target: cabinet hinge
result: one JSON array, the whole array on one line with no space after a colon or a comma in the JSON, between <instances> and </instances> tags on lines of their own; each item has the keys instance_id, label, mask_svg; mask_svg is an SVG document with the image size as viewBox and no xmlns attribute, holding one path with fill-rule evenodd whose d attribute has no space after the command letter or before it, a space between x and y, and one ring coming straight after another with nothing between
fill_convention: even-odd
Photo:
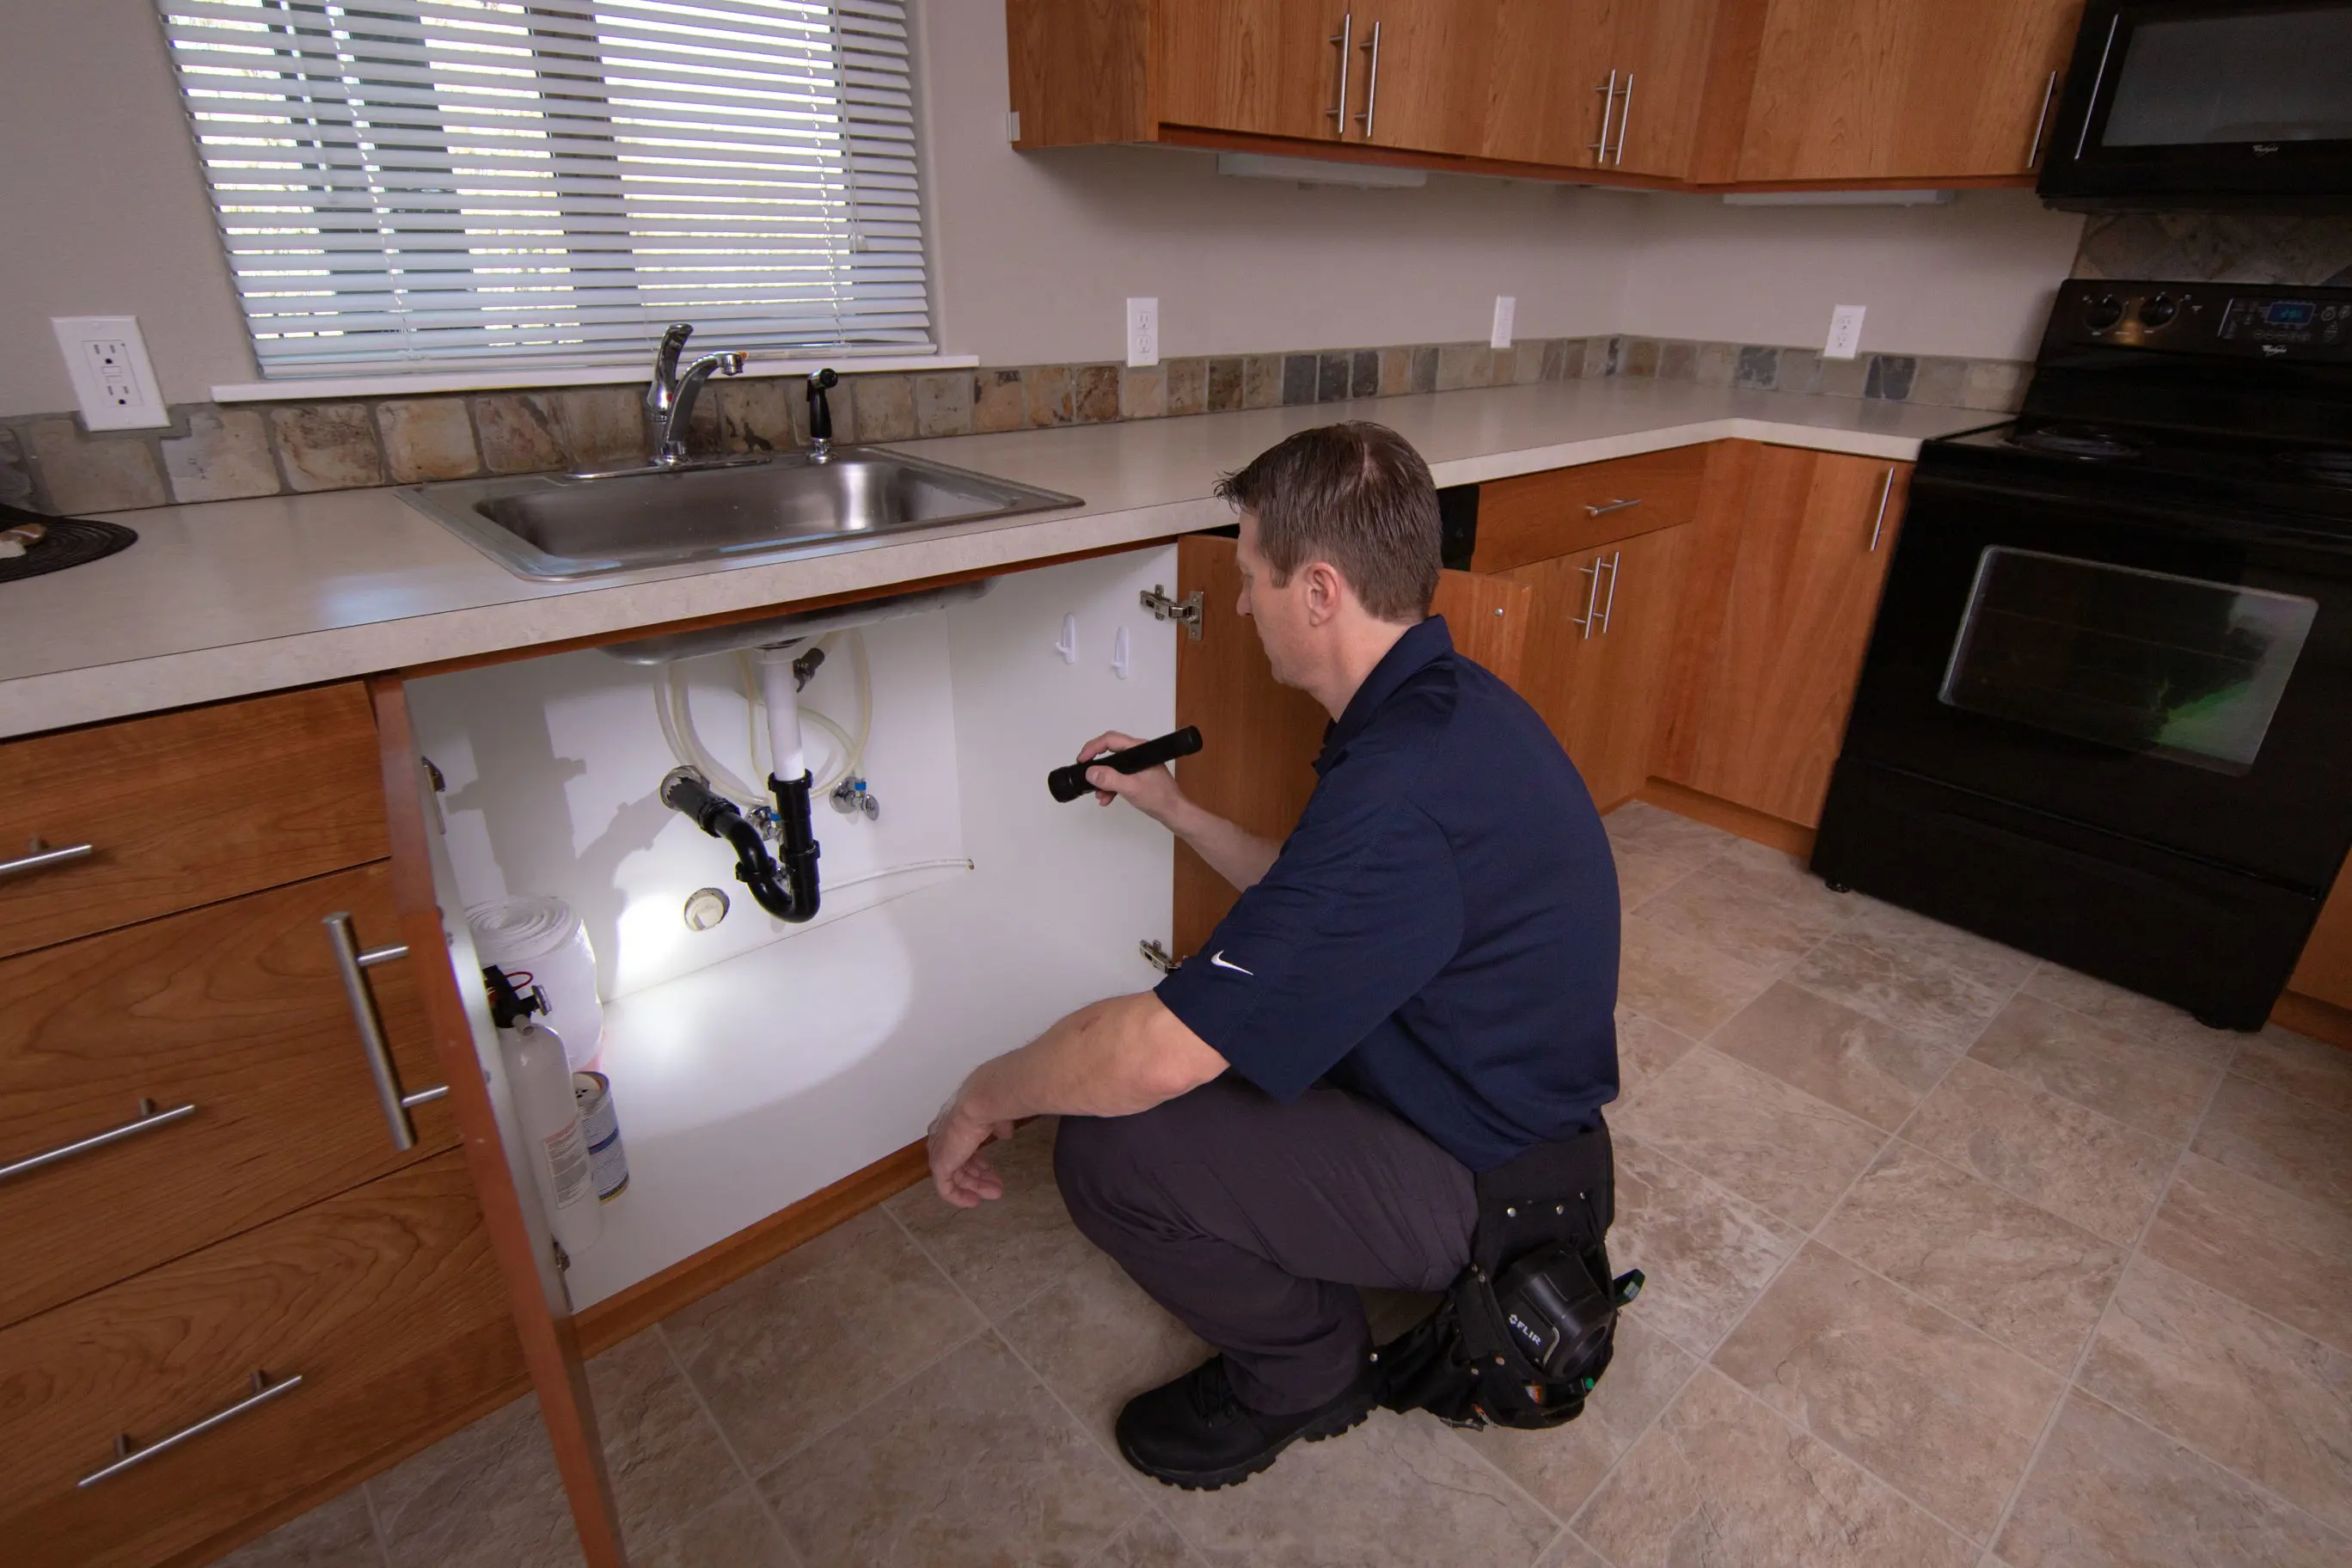
<instances>
[{"instance_id":1,"label":"cabinet hinge","mask_svg":"<svg viewBox=\"0 0 2352 1568\"><path fill-rule=\"evenodd\" d=\"M1154 589L1139 594L1140 604L1159 620L1177 622L1184 626L1190 639L1199 641L1202 634L1203 590L1195 590L1181 601L1170 599L1163 584L1155 584Z\"/></svg>"},{"instance_id":2,"label":"cabinet hinge","mask_svg":"<svg viewBox=\"0 0 2352 1568\"><path fill-rule=\"evenodd\" d=\"M1139 942L1139 953L1148 962L1163 973L1174 973L1181 965L1182 961L1171 955L1165 946L1156 940L1147 939Z\"/></svg>"}]
</instances>

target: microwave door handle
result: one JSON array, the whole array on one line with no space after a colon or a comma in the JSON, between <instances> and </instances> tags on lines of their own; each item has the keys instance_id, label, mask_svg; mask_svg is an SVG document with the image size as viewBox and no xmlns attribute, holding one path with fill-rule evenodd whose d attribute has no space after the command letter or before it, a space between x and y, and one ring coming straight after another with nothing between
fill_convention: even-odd
<instances>
[{"instance_id":1,"label":"microwave door handle","mask_svg":"<svg viewBox=\"0 0 2352 1568\"><path fill-rule=\"evenodd\" d=\"M2049 74L2030 148L2027 168L2030 173L2038 167L2059 75L2055 69Z\"/></svg>"},{"instance_id":2,"label":"microwave door handle","mask_svg":"<svg viewBox=\"0 0 2352 1568\"><path fill-rule=\"evenodd\" d=\"M2093 121L2097 119L2100 97L2120 26L2121 17L2119 13L2110 18L2110 25L2092 88L2086 100L2074 158L2079 161L2084 156Z\"/></svg>"}]
</instances>

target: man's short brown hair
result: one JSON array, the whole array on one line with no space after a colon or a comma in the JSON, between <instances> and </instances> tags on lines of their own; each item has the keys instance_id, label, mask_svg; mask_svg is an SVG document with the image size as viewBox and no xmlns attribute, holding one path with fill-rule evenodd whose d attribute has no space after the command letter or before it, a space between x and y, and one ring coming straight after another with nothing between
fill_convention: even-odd
<instances>
[{"instance_id":1,"label":"man's short brown hair","mask_svg":"<svg viewBox=\"0 0 2352 1568\"><path fill-rule=\"evenodd\" d=\"M1339 571L1368 612L1383 621L1413 622L1425 616L1436 589L1441 565L1441 530L1435 489L1424 459L1395 432L1377 423L1355 421L1308 429L1290 437L1219 482L1215 493L1257 518L1259 548L1274 569L1276 587L1286 584L1291 574L1313 558L1328 561Z\"/></svg>"}]
</instances>

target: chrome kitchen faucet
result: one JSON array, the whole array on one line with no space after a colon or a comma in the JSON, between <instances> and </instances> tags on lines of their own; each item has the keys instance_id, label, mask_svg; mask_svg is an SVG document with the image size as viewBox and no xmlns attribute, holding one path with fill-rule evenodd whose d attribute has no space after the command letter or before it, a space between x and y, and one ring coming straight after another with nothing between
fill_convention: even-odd
<instances>
[{"instance_id":1,"label":"chrome kitchen faucet","mask_svg":"<svg viewBox=\"0 0 2352 1568\"><path fill-rule=\"evenodd\" d=\"M679 371L678 360L695 328L689 323L676 323L667 329L657 351L654 374L644 399L646 431L652 466L673 468L688 462L686 438L692 410L704 383L716 372L730 376L741 374L747 358L740 350L703 354Z\"/></svg>"}]
</instances>

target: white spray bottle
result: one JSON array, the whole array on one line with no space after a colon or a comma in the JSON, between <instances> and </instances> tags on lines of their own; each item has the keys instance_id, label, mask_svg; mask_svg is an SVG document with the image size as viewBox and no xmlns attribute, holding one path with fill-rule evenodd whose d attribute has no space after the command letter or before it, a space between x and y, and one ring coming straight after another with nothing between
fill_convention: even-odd
<instances>
[{"instance_id":1,"label":"white spray bottle","mask_svg":"<svg viewBox=\"0 0 2352 1568\"><path fill-rule=\"evenodd\" d=\"M499 972L491 967L494 1014L500 1018L499 1036L508 1082L541 1201L553 1237L567 1257L577 1257L602 1238L602 1214L563 1043L554 1032L534 1022L531 1015L543 1005L536 992L517 995Z\"/></svg>"}]
</instances>

